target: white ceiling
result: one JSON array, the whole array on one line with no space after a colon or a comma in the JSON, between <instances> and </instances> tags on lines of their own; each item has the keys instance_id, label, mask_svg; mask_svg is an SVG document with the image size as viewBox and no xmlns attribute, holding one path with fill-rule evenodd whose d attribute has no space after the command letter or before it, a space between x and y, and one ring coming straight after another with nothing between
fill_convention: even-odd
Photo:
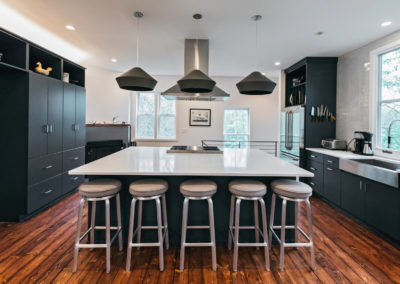
<instances>
[{"instance_id":1,"label":"white ceiling","mask_svg":"<svg viewBox=\"0 0 400 284\"><path fill-rule=\"evenodd\" d=\"M285 68L306 56L338 56L394 31L400 29L400 0L394 0L253 0L189 0L35 0L0 0L5 5L76 47L87 53L88 57L80 63L87 66L92 65L122 72L134 66L136 61L136 24L132 13L137 10L144 12L144 17L141 21L141 40L140 65L149 73L155 75L183 75L183 43L185 38L195 38L197 32L201 38L210 38L210 74L222 76L243 76L256 69L255 48L255 23L249 18L258 13L264 17L259 23L259 52L258 69L270 75L276 75L279 69ZM203 14L203 19L197 24L192 18L192 14L197 12ZM384 28L380 27L381 21L394 21L391 26ZM63 27L68 24L75 25L76 31L69 31ZM279 67L274 66L274 61L279 61L283 64ZM110 58L118 58L118 63L111 63ZM319 31L325 32L322 36L313 35ZM35 35L30 35L30 39L35 39ZM40 45L40 37L36 40Z\"/></svg>"}]
</instances>

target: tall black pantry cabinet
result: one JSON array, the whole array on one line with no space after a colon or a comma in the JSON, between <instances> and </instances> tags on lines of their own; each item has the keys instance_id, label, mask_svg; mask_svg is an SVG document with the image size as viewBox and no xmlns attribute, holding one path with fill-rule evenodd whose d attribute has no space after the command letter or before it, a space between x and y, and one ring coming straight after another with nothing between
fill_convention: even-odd
<instances>
[{"instance_id":1,"label":"tall black pantry cabinet","mask_svg":"<svg viewBox=\"0 0 400 284\"><path fill-rule=\"evenodd\" d=\"M84 163L85 143L85 89L53 78L30 72L0 67L1 103L0 112L3 128L0 148L2 164L0 198L0 220L13 221L23 220L46 208L70 192L83 182L83 177L69 176L67 171ZM72 105L67 103L73 101ZM65 130L71 128L70 132Z\"/></svg>"}]
</instances>

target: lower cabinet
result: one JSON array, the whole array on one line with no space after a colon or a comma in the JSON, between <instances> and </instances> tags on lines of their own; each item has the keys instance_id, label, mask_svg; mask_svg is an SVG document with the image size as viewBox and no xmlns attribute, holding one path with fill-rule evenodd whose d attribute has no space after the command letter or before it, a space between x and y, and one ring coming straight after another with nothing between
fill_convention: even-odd
<instances>
[{"instance_id":1,"label":"lower cabinet","mask_svg":"<svg viewBox=\"0 0 400 284\"><path fill-rule=\"evenodd\" d=\"M84 176L79 176L69 175L68 172L67 172L62 175L62 193L64 194L70 192L76 188L81 184L84 182Z\"/></svg>"},{"instance_id":2,"label":"lower cabinet","mask_svg":"<svg viewBox=\"0 0 400 284\"><path fill-rule=\"evenodd\" d=\"M28 199L27 210L28 214L36 210L54 200L62 195L61 186L61 175L59 175L40 183L28 188Z\"/></svg>"},{"instance_id":3,"label":"lower cabinet","mask_svg":"<svg viewBox=\"0 0 400 284\"><path fill-rule=\"evenodd\" d=\"M364 219L364 185L365 179L342 171L341 176L341 207L356 217L360 219Z\"/></svg>"},{"instance_id":4,"label":"lower cabinet","mask_svg":"<svg viewBox=\"0 0 400 284\"><path fill-rule=\"evenodd\" d=\"M340 170L334 167L330 166L324 166L324 191L323 196L335 204L340 206L341 202L341 189L340 191L341 183L341 179Z\"/></svg>"}]
</instances>

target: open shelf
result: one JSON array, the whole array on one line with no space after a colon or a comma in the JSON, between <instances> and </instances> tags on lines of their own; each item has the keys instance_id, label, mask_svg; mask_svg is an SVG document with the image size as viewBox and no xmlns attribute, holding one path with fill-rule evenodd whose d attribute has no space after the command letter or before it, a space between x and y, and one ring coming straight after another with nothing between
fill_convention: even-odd
<instances>
[{"instance_id":1,"label":"open shelf","mask_svg":"<svg viewBox=\"0 0 400 284\"><path fill-rule=\"evenodd\" d=\"M290 106L303 105L306 103L306 64L304 64L286 74L286 92L285 105L286 107Z\"/></svg>"},{"instance_id":2,"label":"open shelf","mask_svg":"<svg viewBox=\"0 0 400 284\"><path fill-rule=\"evenodd\" d=\"M63 73L68 73L69 75L69 83L77 85L83 87L85 86L85 71L83 68L76 65L66 60L63 60Z\"/></svg>"},{"instance_id":3,"label":"open shelf","mask_svg":"<svg viewBox=\"0 0 400 284\"><path fill-rule=\"evenodd\" d=\"M35 64L39 61L42 65L42 68L45 69L51 66L52 70L48 76L50 77L61 80L61 58L54 55L38 47L31 45L29 45L29 70L36 72L35 69L37 65Z\"/></svg>"},{"instance_id":4,"label":"open shelf","mask_svg":"<svg viewBox=\"0 0 400 284\"><path fill-rule=\"evenodd\" d=\"M1 62L14 66L19 68L26 69L26 56L27 56L26 52L27 44L23 41L4 31L0 30L0 52L2 55L0 61Z\"/></svg>"}]
</instances>

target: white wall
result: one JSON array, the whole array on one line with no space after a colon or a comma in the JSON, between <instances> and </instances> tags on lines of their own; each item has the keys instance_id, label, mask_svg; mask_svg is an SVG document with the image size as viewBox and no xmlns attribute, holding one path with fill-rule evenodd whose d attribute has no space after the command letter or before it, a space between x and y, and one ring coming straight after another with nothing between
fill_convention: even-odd
<instances>
[{"instance_id":1,"label":"white wall","mask_svg":"<svg viewBox=\"0 0 400 284\"><path fill-rule=\"evenodd\" d=\"M130 123L130 100L131 92L119 88L115 78L120 74L95 67L88 67L86 70L86 91L87 95L86 104L86 121L87 123L96 121L98 123L106 122L111 124L113 116L118 116L117 120L119 123L124 122Z\"/></svg>"},{"instance_id":2,"label":"white wall","mask_svg":"<svg viewBox=\"0 0 400 284\"><path fill-rule=\"evenodd\" d=\"M223 114L224 108L233 108L237 107L250 109L251 140L278 140L279 134L279 98L278 94L279 86L276 87L273 94L264 96L248 96L239 94L236 87L236 83L242 79L237 77L213 77L219 87L231 94L231 98L223 102L178 101L177 102L177 141L171 142L162 142L144 141L138 142L138 145L147 145L168 146L174 144L195 145L199 145L202 139L223 139ZM108 71L92 67L88 67L86 75L87 101L87 122L95 120L99 122L105 121L110 122L113 116L119 115L118 121L129 121L129 113L131 116L131 121L134 138L135 116L136 109L135 102L135 94L132 95L132 104L130 110L129 101L129 92L119 89L115 79L118 74ZM210 108L212 113L211 127L189 127L189 108ZM176 83L180 76L154 76L158 82L155 91L160 92L167 89Z\"/></svg>"},{"instance_id":3,"label":"white wall","mask_svg":"<svg viewBox=\"0 0 400 284\"><path fill-rule=\"evenodd\" d=\"M400 40L400 30L387 36L372 42L360 48L350 52L340 57L338 63L337 108L337 115L336 134L337 138L347 139L348 140L354 137L354 131L359 130L370 130L371 120L373 116L370 111L371 104L370 97L370 71L364 64L370 62L370 52L380 47L391 43L392 42ZM371 131L375 133L376 130Z\"/></svg>"}]
</instances>

